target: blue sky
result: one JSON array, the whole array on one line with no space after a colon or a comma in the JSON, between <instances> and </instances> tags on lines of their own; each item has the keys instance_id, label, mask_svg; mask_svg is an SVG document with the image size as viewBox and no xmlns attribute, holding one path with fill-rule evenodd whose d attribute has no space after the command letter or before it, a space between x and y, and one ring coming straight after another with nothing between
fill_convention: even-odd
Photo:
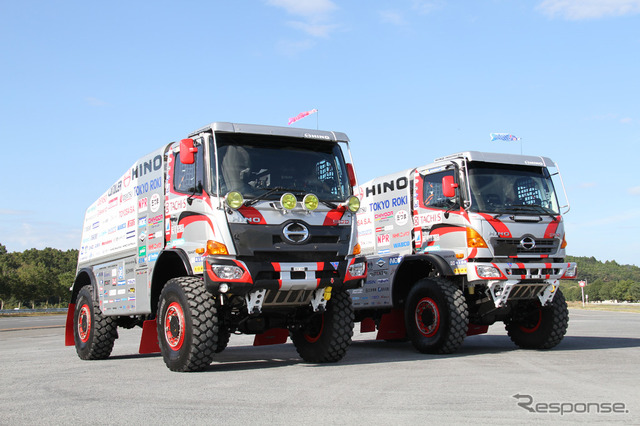
<instances>
[{"instance_id":1,"label":"blue sky","mask_svg":"<svg viewBox=\"0 0 640 426\"><path fill-rule=\"evenodd\" d=\"M63 249L78 248L85 209L139 157L214 120L286 126L289 117L316 107L320 111L293 126L342 131L350 136L359 181L432 162L434 158L459 151L470 150L545 155L559 163L572 207L565 219L569 254L640 265L640 180L637 160L640 149L640 0L413 0L377 1L285 0L112 2L5 0L0 1L0 100L0 132L4 157L0 170L0 242L10 251L49 247ZM508 132L523 138L522 142L490 142L490 132Z\"/></svg>"}]
</instances>

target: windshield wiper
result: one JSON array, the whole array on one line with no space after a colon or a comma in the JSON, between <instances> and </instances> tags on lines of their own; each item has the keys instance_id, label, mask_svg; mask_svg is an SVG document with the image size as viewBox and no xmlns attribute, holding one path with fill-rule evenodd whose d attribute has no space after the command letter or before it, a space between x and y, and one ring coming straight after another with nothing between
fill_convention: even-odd
<instances>
[{"instance_id":1,"label":"windshield wiper","mask_svg":"<svg viewBox=\"0 0 640 426\"><path fill-rule=\"evenodd\" d=\"M523 204L517 204L519 205L514 205L510 206L516 210L520 209L521 210L527 210L531 211L532 209L536 211L535 212L539 213L541 212L549 216L555 221L556 217L551 210L539 205L535 204L531 204L527 205Z\"/></svg>"}]
</instances>

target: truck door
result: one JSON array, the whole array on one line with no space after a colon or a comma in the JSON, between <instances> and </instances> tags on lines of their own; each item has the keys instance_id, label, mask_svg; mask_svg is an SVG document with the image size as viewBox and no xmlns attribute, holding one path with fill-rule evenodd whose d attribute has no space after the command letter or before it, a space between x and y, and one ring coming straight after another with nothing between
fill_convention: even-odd
<instances>
[{"instance_id":1,"label":"truck door","mask_svg":"<svg viewBox=\"0 0 640 426\"><path fill-rule=\"evenodd\" d=\"M446 197L443 191L443 177L448 176L453 182L458 183L456 168L452 166L447 168L441 167L416 171L414 182L415 187L414 198L415 207L414 216L415 252L437 251L443 249L465 250L466 244L466 212L460 208L460 189L456 190L454 197Z\"/></svg>"}]
</instances>

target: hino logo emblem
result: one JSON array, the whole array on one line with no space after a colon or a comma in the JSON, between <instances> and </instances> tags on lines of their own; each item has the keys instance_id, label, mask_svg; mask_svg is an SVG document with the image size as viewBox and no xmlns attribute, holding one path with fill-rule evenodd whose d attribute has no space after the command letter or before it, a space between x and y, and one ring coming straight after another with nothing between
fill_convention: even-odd
<instances>
[{"instance_id":1,"label":"hino logo emblem","mask_svg":"<svg viewBox=\"0 0 640 426\"><path fill-rule=\"evenodd\" d=\"M523 249L527 250L531 250L535 247L536 243L534 239L530 237L524 237L524 238L520 240L520 245Z\"/></svg>"},{"instance_id":2,"label":"hino logo emblem","mask_svg":"<svg viewBox=\"0 0 640 426\"><path fill-rule=\"evenodd\" d=\"M296 244L301 244L307 241L310 236L308 228L303 224L299 222L291 222L284 227L282 233L284 238L289 242Z\"/></svg>"}]
</instances>

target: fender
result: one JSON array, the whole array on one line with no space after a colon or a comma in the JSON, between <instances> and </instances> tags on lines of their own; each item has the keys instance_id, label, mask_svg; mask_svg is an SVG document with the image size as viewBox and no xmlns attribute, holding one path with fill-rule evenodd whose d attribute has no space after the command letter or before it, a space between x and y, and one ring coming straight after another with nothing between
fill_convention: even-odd
<instances>
[{"instance_id":1,"label":"fender","mask_svg":"<svg viewBox=\"0 0 640 426\"><path fill-rule=\"evenodd\" d=\"M93 292L93 296L96 301L99 299L97 284L92 268L85 267L80 269L77 274L71 289L72 293L70 302L68 306L67 315L65 326L65 346L75 346L74 335L74 318L77 294L82 287L86 285L91 285Z\"/></svg>"}]
</instances>

